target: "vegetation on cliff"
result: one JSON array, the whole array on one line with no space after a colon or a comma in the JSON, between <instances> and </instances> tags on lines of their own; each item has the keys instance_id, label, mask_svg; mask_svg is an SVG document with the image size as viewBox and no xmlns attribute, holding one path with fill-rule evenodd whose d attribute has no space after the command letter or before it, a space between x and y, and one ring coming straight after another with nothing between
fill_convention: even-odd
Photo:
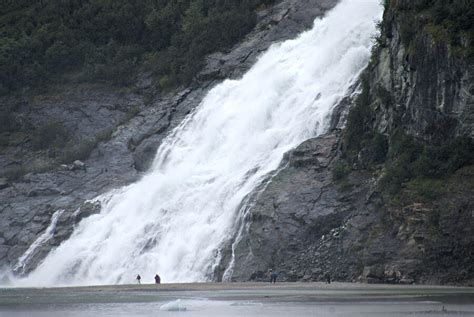
<instances>
[{"instance_id":1,"label":"vegetation on cliff","mask_svg":"<svg viewBox=\"0 0 474 317\"><path fill-rule=\"evenodd\" d=\"M341 179L348 174L347 167L374 169L383 168L383 176L379 184L382 192L394 197L405 185L426 193L426 197L433 196L430 187L435 191L441 179L446 179L462 168L474 164L474 141L470 136L464 135L451 136L446 134L442 125L436 127L437 132L429 135L413 135L407 132L401 115L394 109L393 92L388 91L384 86L373 81L371 74L375 69L380 50L393 35L394 28L398 27L400 39L411 54L427 54L426 47L419 47L420 52L412 52L416 49L417 43L426 34L436 41L442 39L444 45L448 45L462 53L461 57L468 63L472 63L472 42L474 31L474 8L470 2L462 0L444 1L432 0L400 1L385 1L385 9L384 19L380 24L381 34L373 53L373 60L361 78L361 92L355 101L355 105L349 113L343 143L343 159L336 167L335 179ZM374 103L382 104L385 109L391 109L392 117L388 131L380 132L376 127L378 110L374 108ZM346 166L345 174L341 172L341 166Z\"/></svg>"},{"instance_id":2,"label":"vegetation on cliff","mask_svg":"<svg viewBox=\"0 0 474 317\"><path fill-rule=\"evenodd\" d=\"M385 0L386 7L390 6L391 10L386 12L393 12L396 16L391 17L387 16L382 24L382 35L390 37L392 32L391 25L392 19L397 19L400 24L401 37L406 47L413 45L413 41L420 32L422 28L432 35L433 39L441 43L447 43L465 56L471 59L474 58L474 52L472 45L474 38L474 7L471 0L452 0L448 1L444 0Z\"/></svg>"},{"instance_id":3,"label":"vegetation on cliff","mask_svg":"<svg viewBox=\"0 0 474 317\"><path fill-rule=\"evenodd\" d=\"M331 256L337 239L342 240L339 247L348 253L342 257L358 259L356 266L347 261L348 268L337 264L342 272L351 272L366 282L403 283L427 283L472 285L474 271L471 264L473 260L472 205L474 182L474 147L471 110L472 72L473 61L472 46L474 22L472 1L454 0L385 0L385 12L370 64L361 78L359 94L349 112L341 144L341 157L332 167L332 179L336 182L339 194L357 196L357 190L364 187L368 190L363 206L351 205L351 213L347 221L346 237L331 240L327 253Z\"/></svg>"},{"instance_id":4,"label":"vegetation on cliff","mask_svg":"<svg viewBox=\"0 0 474 317\"><path fill-rule=\"evenodd\" d=\"M142 1L108 0L59 0L41 1L20 0L4 2L0 8L0 95L5 95L0 102L0 154L22 142L39 159L39 164L14 165L1 171L0 177L16 178L28 172L42 172L60 164L86 159L98 143L108 139L113 132L110 127L92 137L86 138L73 132L61 119L53 118L31 122L22 118L18 110L30 96L43 93L45 89L58 84L59 92L78 83L103 83L120 87L128 87L137 81L137 75L143 72L151 73L159 89L167 89L182 84L189 84L202 66L206 54L229 48L239 40L255 26L257 16L256 12L275 0L242 0L234 1L212 0L146 0ZM118 123L122 124L138 113L137 105L131 105L124 116Z\"/></svg>"},{"instance_id":5,"label":"vegetation on cliff","mask_svg":"<svg viewBox=\"0 0 474 317\"><path fill-rule=\"evenodd\" d=\"M41 1L20 0L3 2L0 11L0 94L6 94L12 91L34 87L41 87L49 83L67 80L72 81L101 81L119 85L127 85L132 82L137 71L142 67L153 71L162 86L170 86L189 82L200 68L204 55L229 46L237 41L253 27L256 21L255 9L274 0L244 0L234 1L212 0L147 0L143 1L107 0L57 0Z\"/></svg>"},{"instance_id":6,"label":"vegetation on cliff","mask_svg":"<svg viewBox=\"0 0 474 317\"><path fill-rule=\"evenodd\" d=\"M458 136L453 139L437 140L433 142L426 142L408 134L402 129L400 123L395 123L393 129L386 135L379 132L373 127L376 113L371 107L371 93L378 98L384 98L386 92L381 92L382 88L378 87L374 93L369 86L367 79L363 78L363 88L348 116L347 124L343 142L343 160L347 163L339 163L335 169L334 179L339 180L348 174L347 167L343 174L340 166L356 166L373 169L380 164L384 165L385 173L380 183L383 190L388 193L395 194L400 190L402 184L417 179L439 179L449 176L462 167L474 164L474 141L469 136Z\"/></svg>"}]
</instances>

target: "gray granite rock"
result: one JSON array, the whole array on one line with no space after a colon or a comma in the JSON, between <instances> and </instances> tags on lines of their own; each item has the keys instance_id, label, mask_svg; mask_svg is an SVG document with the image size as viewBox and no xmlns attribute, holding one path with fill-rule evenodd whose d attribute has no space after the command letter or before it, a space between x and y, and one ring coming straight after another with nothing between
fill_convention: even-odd
<instances>
[{"instance_id":1,"label":"gray granite rock","mask_svg":"<svg viewBox=\"0 0 474 317\"><path fill-rule=\"evenodd\" d=\"M0 178L0 190L7 188L9 185L8 180L5 178Z\"/></svg>"},{"instance_id":2,"label":"gray granite rock","mask_svg":"<svg viewBox=\"0 0 474 317\"><path fill-rule=\"evenodd\" d=\"M238 225L242 233L235 236L223 253L222 262L216 270L216 279L228 278L239 281L267 279L266 273L269 269L278 270L283 281L322 281L327 272L334 280L376 283L393 283L410 284L414 283L474 285L474 225L473 202L474 190L471 185L474 178L472 166L453 175L454 180L446 180L453 189L448 196L438 198L435 203L417 202L398 207L384 201L377 189L382 171L380 167L367 165L365 147L358 156L359 161L344 181L334 181L331 177L334 161L339 159L338 143L352 100L342 101L333 116L330 132L326 135L305 142L288 154L284 165L255 196L244 220ZM392 33L375 53L373 67L368 69L367 79L371 90L371 105L375 117L368 128L385 134L398 128L420 140L432 142L451 139L460 135L474 137L472 64L452 52L447 44L437 43L425 29L416 30L416 49L404 47L401 37L400 12L387 11L384 17ZM380 90L390 94L390 104L381 95ZM235 264L227 272L230 262Z\"/></svg>"}]
</instances>

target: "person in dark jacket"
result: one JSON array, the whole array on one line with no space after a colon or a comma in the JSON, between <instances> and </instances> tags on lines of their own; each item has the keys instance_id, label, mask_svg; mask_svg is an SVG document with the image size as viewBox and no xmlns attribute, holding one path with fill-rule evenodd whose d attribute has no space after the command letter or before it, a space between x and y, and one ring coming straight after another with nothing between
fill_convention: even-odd
<instances>
[{"instance_id":1,"label":"person in dark jacket","mask_svg":"<svg viewBox=\"0 0 474 317\"><path fill-rule=\"evenodd\" d=\"M161 279L159 275L157 273L155 276L155 284L160 284L161 283Z\"/></svg>"},{"instance_id":2,"label":"person in dark jacket","mask_svg":"<svg viewBox=\"0 0 474 317\"><path fill-rule=\"evenodd\" d=\"M137 284L141 284L141 276L138 274L136 278L137 282Z\"/></svg>"},{"instance_id":3,"label":"person in dark jacket","mask_svg":"<svg viewBox=\"0 0 474 317\"><path fill-rule=\"evenodd\" d=\"M274 271L270 270L270 282L274 284L275 284L278 276L278 273Z\"/></svg>"},{"instance_id":4,"label":"person in dark jacket","mask_svg":"<svg viewBox=\"0 0 474 317\"><path fill-rule=\"evenodd\" d=\"M328 273L325 274L326 284L331 284L331 275Z\"/></svg>"}]
</instances>

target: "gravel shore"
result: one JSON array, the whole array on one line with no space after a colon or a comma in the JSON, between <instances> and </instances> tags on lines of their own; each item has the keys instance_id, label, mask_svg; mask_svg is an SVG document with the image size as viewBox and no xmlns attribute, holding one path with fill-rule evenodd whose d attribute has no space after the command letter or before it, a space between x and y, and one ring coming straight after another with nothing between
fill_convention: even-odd
<instances>
[{"instance_id":1,"label":"gravel shore","mask_svg":"<svg viewBox=\"0 0 474 317\"><path fill-rule=\"evenodd\" d=\"M75 317L96 316L104 317L119 316L175 316L176 311L186 311L187 317L256 316L262 317L313 316L361 316L401 316L474 316L474 288L442 286L410 285L384 285L340 283L316 283L213 283L116 285L43 288L0 288L0 316L17 317L35 316L46 317L71 316Z\"/></svg>"},{"instance_id":2,"label":"gravel shore","mask_svg":"<svg viewBox=\"0 0 474 317\"><path fill-rule=\"evenodd\" d=\"M23 291L34 294L55 297L64 293L85 295L86 294L123 294L127 294L131 297L137 298L143 294L174 298L182 297L191 298L195 297L208 298L215 300L257 300L270 301L275 300L282 301L325 301L329 300L342 301L350 300L361 301L373 300L406 299L454 299L458 298L471 300L474 304L474 288L470 287L439 286L423 285L395 285L375 284L341 283L335 282L330 284L320 283L278 283L274 284L245 282L246 283L166 283L158 285L152 284L101 285L97 286L56 287L48 288L15 288L0 290L0 301L3 293Z\"/></svg>"}]
</instances>

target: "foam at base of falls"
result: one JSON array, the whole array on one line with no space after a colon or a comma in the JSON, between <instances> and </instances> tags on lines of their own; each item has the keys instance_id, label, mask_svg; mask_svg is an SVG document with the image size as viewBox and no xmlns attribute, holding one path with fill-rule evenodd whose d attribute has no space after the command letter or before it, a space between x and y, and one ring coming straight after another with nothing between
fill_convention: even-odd
<instances>
[{"instance_id":1,"label":"foam at base of falls","mask_svg":"<svg viewBox=\"0 0 474 317\"><path fill-rule=\"evenodd\" d=\"M160 311L185 311L187 310L186 306L182 303L180 299L177 299L177 300L170 302L167 303L160 306Z\"/></svg>"},{"instance_id":2,"label":"foam at base of falls","mask_svg":"<svg viewBox=\"0 0 474 317\"><path fill-rule=\"evenodd\" d=\"M232 229L238 215L238 208L245 197L260 184L266 175L277 168L284 154L303 141L324 132L327 128L332 110L349 91L368 62L372 44L372 37L376 31L375 22L383 12L377 1L344 0L322 19L316 20L313 29L302 34L296 39L273 45L241 79L225 81L212 89L193 113L166 138L158 150L152 169L139 182L109 193L100 214L88 217L79 224L70 238L49 254L40 266L27 277L16 281L16 285L72 285L130 283L139 272L146 281L159 272L163 282L178 282L205 281L211 278L215 267L220 261L220 247L233 236Z\"/></svg>"}]
</instances>

